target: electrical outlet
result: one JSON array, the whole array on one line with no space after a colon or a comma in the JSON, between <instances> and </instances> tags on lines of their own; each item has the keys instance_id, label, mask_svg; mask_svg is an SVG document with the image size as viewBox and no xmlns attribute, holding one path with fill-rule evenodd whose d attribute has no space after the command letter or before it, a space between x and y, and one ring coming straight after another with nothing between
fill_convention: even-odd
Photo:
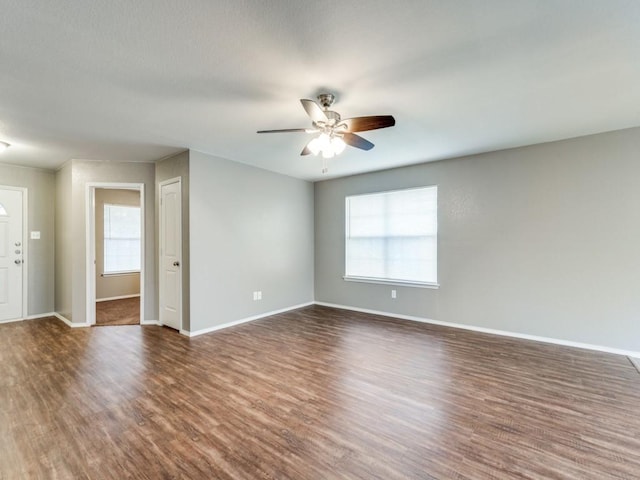
<instances>
[{"instance_id":1,"label":"electrical outlet","mask_svg":"<svg viewBox=\"0 0 640 480\"><path fill-rule=\"evenodd\" d=\"M392 299L396 299L397 297L397 293L395 289L392 289L391 292L391 297Z\"/></svg>"},{"instance_id":2,"label":"electrical outlet","mask_svg":"<svg viewBox=\"0 0 640 480\"><path fill-rule=\"evenodd\" d=\"M262 299L262 291L258 291L257 294L257 299L260 300Z\"/></svg>"},{"instance_id":3,"label":"electrical outlet","mask_svg":"<svg viewBox=\"0 0 640 480\"><path fill-rule=\"evenodd\" d=\"M257 299L257 293L259 292L255 291L253 293L253 300L256 301Z\"/></svg>"}]
</instances>

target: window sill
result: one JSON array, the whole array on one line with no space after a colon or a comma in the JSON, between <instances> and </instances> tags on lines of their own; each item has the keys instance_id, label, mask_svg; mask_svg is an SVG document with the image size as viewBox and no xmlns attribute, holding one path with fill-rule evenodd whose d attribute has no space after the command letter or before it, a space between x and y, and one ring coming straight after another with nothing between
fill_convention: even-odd
<instances>
[{"instance_id":1,"label":"window sill","mask_svg":"<svg viewBox=\"0 0 640 480\"><path fill-rule=\"evenodd\" d=\"M124 271L122 272L117 272L101 273L102 278L103 277L107 277L120 276L133 275L140 274L140 271Z\"/></svg>"},{"instance_id":2,"label":"window sill","mask_svg":"<svg viewBox=\"0 0 640 480\"><path fill-rule=\"evenodd\" d=\"M419 288L437 289L441 286L436 283L416 282L396 280L391 280L371 278L365 277L343 276L344 281L378 284Z\"/></svg>"}]
</instances>

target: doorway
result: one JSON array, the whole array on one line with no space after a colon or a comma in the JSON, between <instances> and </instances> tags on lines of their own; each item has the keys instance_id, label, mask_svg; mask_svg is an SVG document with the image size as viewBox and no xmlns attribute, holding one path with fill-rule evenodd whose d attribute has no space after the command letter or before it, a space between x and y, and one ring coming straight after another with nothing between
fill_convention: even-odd
<instances>
[{"instance_id":1,"label":"doorway","mask_svg":"<svg viewBox=\"0 0 640 480\"><path fill-rule=\"evenodd\" d=\"M27 255L26 232L27 228L26 215L27 190L23 188L0 186L0 323L8 321L19 320L26 316L27 300L27 272L25 266Z\"/></svg>"},{"instance_id":2,"label":"doorway","mask_svg":"<svg viewBox=\"0 0 640 480\"><path fill-rule=\"evenodd\" d=\"M109 326L122 325L139 325L144 317L144 192L142 184L89 184L88 188L87 201L87 240L88 264L87 323L93 325Z\"/></svg>"}]
</instances>

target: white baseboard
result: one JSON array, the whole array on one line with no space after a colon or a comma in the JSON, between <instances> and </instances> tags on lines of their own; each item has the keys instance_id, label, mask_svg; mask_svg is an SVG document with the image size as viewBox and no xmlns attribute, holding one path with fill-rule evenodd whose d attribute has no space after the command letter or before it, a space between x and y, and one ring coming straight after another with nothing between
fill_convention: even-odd
<instances>
[{"instance_id":1,"label":"white baseboard","mask_svg":"<svg viewBox=\"0 0 640 480\"><path fill-rule=\"evenodd\" d=\"M91 325L85 322L83 323L76 323L72 322L68 319L57 312L52 313L40 315L43 317L48 316L53 316L60 320L68 326L72 328L77 328L90 327ZM159 321L155 320L145 320L140 323L140 325L161 325ZM39 318L39 316L33 318Z\"/></svg>"},{"instance_id":2,"label":"white baseboard","mask_svg":"<svg viewBox=\"0 0 640 480\"><path fill-rule=\"evenodd\" d=\"M260 319L266 317L305 307L315 304L313 301L281 309L268 312L238 320L222 324L199 330L193 331L180 330L180 333L189 337L193 337L242 324Z\"/></svg>"},{"instance_id":3,"label":"white baseboard","mask_svg":"<svg viewBox=\"0 0 640 480\"><path fill-rule=\"evenodd\" d=\"M11 323L13 323L27 320L31 320L35 319L55 316L56 315L52 312L48 312L48 313L37 314L19 318L0 321L0 324Z\"/></svg>"},{"instance_id":4,"label":"white baseboard","mask_svg":"<svg viewBox=\"0 0 640 480\"><path fill-rule=\"evenodd\" d=\"M629 359L639 373L640 373L640 357L628 356Z\"/></svg>"},{"instance_id":5,"label":"white baseboard","mask_svg":"<svg viewBox=\"0 0 640 480\"><path fill-rule=\"evenodd\" d=\"M418 322L491 334L546 343L585 349L633 357L640 359L640 352L631 351L603 346L552 338L493 329L449 322L445 322L421 317L405 315L362 308L315 301L316 305L367 313Z\"/></svg>"},{"instance_id":6,"label":"white baseboard","mask_svg":"<svg viewBox=\"0 0 640 480\"><path fill-rule=\"evenodd\" d=\"M53 315L64 323L68 326L72 328L77 328L88 327L92 326L88 323L81 323L71 322L70 320L56 312Z\"/></svg>"},{"instance_id":7,"label":"white baseboard","mask_svg":"<svg viewBox=\"0 0 640 480\"><path fill-rule=\"evenodd\" d=\"M127 295L111 297L96 299L96 302L102 302L116 300L140 297L140 294L133 294L131 295Z\"/></svg>"},{"instance_id":8,"label":"white baseboard","mask_svg":"<svg viewBox=\"0 0 640 480\"><path fill-rule=\"evenodd\" d=\"M56 318L60 320L67 325L67 326L72 327L72 322L68 319L60 314L59 315L56 311L54 314L54 315Z\"/></svg>"},{"instance_id":9,"label":"white baseboard","mask_svg":"<svg viewBox=\"0 0 640 480\"><path fill-rule=\"evenodd\" d=\"M25 318L25 320L30 320L42 318L51 317L55 317L55 312L47 312L49 313L44 313L40 314L30 315Z\"/></svg>"},{"instance_id":10,"label":"white baseboard","mask_svg":"<svg viewBox=\"0 0 640 480\"><path fill-rule=\"evenodd\" d=\"M0 321L0 324L5 324L18 322L26 320L26 318L18 318L14 319L4 320Z\"/></svg>"}]
</instances>

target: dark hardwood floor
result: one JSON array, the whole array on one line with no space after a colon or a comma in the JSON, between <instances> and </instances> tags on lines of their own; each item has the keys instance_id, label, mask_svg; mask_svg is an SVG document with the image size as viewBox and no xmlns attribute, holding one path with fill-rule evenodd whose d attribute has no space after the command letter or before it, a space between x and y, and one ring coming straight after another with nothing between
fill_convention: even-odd
<instances>
[{"instance_id":1,"label":"dark hardwood floor","mask_svg":"<svg viewBox=\"0 0 640 480\"><path fill-rule=\"evenodd\" d=\"M96 325L101 326L128 325L136 325L140 323L140 297L129 298L105 301L100 302L96 302Z\"/></svg>"},{"instance_id":2,"label":"dark hardwood floor","mask_svg":"<svg viewBox=\"0 0 640 480\"><path fill-rule=\"evenodd\" d=\"M0 325L0 479L170 479L512 479L640 479L640 376L626 357L517 340L315 306L190 339L168 328L132 326L113 328L71 329L55 318Z\"/></svg>"}]
</instances>

